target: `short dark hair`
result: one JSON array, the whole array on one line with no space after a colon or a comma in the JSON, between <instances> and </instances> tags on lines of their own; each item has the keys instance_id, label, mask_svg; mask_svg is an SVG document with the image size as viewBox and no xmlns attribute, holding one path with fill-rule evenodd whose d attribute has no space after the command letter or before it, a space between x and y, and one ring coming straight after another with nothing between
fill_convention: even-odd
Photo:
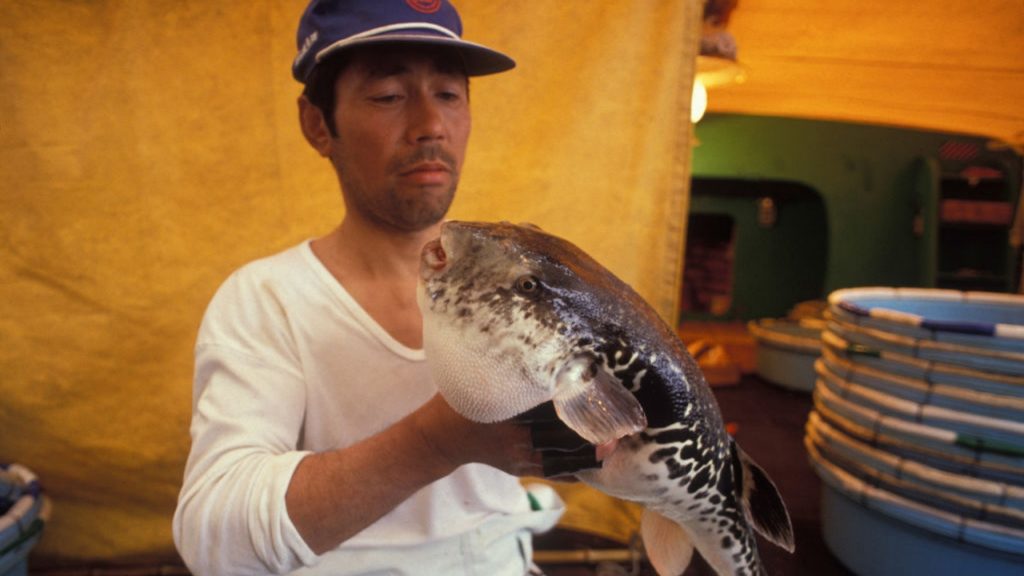
<instances>
[{"instance_id":1,"label":"short dark hair","mask_svg":"<svg viewBox=\"0 0 1024 576\"><path fill-rule=\"evenodd\" d=\"M331 136L338 137L337 128L334 122L335 102L335 86L337 79L349 63L350 59L346 53L342 53L329 57L323 61L316 64L309 74L302 94L316 107L321 111Z\"/></svg>"}]
</instances>

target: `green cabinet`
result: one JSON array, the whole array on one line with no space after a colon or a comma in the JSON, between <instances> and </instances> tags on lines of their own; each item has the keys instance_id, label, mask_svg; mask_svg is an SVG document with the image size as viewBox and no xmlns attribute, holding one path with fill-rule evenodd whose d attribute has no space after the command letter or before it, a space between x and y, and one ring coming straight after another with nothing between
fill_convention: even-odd
<instances>
[{"instance_id":1,"label":"green cabinet","mask_svg":"<svg viewBox=\"0 0 1024 576\"><path fill-rule=\"evenodd\" d=\"M941 162L931 157L919 160L917 184L921 209L919 223L924 249L924 271L923 284L930 287L997 292L1016 292L1019 280L1020 247L1014 244L1012 232L1018 199L1017 185L1006 167L995 164Z\"/></svg>"}]
</instances>

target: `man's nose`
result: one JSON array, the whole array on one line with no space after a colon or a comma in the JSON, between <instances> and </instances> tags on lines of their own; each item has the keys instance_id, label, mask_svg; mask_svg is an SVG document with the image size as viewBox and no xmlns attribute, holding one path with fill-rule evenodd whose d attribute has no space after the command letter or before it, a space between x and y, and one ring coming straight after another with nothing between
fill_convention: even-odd
<instances>
[{"instance_id":1,"label":"man's nose","mask_svg":"<svg viewBox=\"0 0 1024 576\"><path fill-rule=\"evenodd\" d=\"M416 99L410 108L409 131L410 140L414 142L432 141L443 138L445 134L445 118L440 104L430 97L424 96Z\"/></svg>"}]
</instances>

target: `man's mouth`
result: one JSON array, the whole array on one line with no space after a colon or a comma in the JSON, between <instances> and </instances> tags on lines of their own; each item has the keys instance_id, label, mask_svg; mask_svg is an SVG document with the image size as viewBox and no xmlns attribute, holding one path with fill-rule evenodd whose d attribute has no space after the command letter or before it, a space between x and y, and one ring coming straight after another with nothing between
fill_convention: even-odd
<instances>
[{"instance_id":1,"label":"man's mouth","mask_svg":"<svg viewBox=\"0 0 1024 576\"><path fill-rule=\"evenodd\" d=\"M419 185L431 185L446 184L450 182L451 175L453 171L450 167L441 162L426 162L416 164L403 170L399 173L399 177Z\"/></svg>"},{"instance_id":2,"label":"man's mouth","mask_svg":"<svg viewBox=\"0 0 1024 576\"><path fill-rule=\"evenodd\" d=\"M446 173L451 172L450 167L444 163L440 162L422 162L414 165L400 172L400 176L406 176L418 173Z\"/></svg>"},{"instance_id":3,"label":"man's mouth","mask_svg":"<svg viewBox=\"0 0 1024 576\"><path fill-rule=\"evenodd\" d=\"M457 163L456 158L439 145L429 145L417 149L407 156L395 160L390 169L401 178L418 177L425 175L439 177L444 177L457 174L456 167Z\"/></svg>"}]
</instances>

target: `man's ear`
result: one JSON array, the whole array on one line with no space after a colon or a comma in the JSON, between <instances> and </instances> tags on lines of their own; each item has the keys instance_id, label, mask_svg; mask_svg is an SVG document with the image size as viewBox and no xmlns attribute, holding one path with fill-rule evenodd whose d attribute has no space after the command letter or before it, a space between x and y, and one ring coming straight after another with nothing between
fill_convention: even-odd
<instances>
[{"instance_id":1,"label":"man's ear","mask_svg":"<svg viewBox=\"0 0 1024 576\"><path fill-rule=\"evenodd\" d=\"M332 138L322 111L310 102L306 96L302 95L298 100L300 123L304 136L311 146L323 157L328 157Z\"/></svg>"}]
</instances>

